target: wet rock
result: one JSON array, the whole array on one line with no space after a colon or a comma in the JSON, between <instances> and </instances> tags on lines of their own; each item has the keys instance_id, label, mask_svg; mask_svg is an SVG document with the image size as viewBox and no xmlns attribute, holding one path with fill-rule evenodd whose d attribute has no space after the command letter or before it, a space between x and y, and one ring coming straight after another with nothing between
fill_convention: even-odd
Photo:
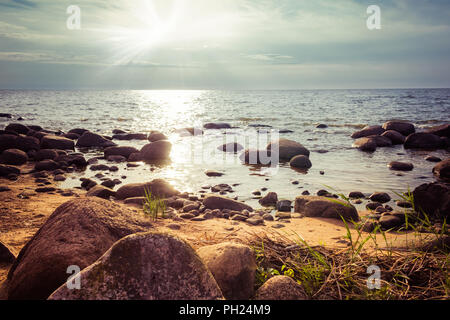
<instances>
[{"instance_id":1,"label":"wet rock","mask_svg":"<svg viewBox=\"0 0 450 320\"><path fill-rule=\"evenodd\" d=\"M295 203L294 212L301 213L305 216L310 217L315 217L332 218L336 219L341 220L341 217L347 220L359 221L359 216L357 211L354 206L346 202L338 200L333 199L333 200L323 197L307 196L300 196L296 198Z\"/></svg>"},{"instance_id":2,"label":"wet rock","mask_svg":"<svg viewBox=\"0 0 450 320\"><path fill-rule=\"evenodd\" d=\"M136 162L143 161L142 155L138 152L139 153L133 153L129 156L128 161L132 162Z\"/></svg>"},{"instance_id":3,"label":"wet rock","mask_svg":"<svg viewBox=\"0 0 450 320\"><path fill-rule=\"evenodd\" d=\"M421 212L425 212L429 217L446 218L449 222L450 214L450 185L443 183L432 183L428 184L423 184L415 189L413 192L414 204L416 211Z\"/></svg>"},{"instance_id":4,"label":"wet rock","mask_svg":"<svg viewBox=\"0 0 450 320\"><path fill-rule=\"evenodd\" d=\"M398 121L389 121L383 124L382 128L388 131L388 130L392 130L400 133L404 136L407 136L411 134L415 133L415 129L414 124L411 123L406 121L400 121L396 120Z\"/></svg>"},{"instance_id":5,"label":"wet rock","mask_svg":"<svg viewBox=\"0 0 450 320\"><path fill-rule=\"evenodd\" d=\"M274 219L274 217L270 214L266 213L268 214L264 214L262 218L267 221L273 221Z\"/></svg>"},{"instance_id":6,"label":"wet rock","mask_svg":"<svg viewBox=\"0 0 450 320\"><path fill-rule=\"evenodd\" d=\"M257 290L254 300L307 300L308 297L305 291L301 285L294 281L291 277L279 275L271 278L267 281Z\"/></svg>"},{"instance_id":7,"label":"wet rock","mask_svg":"<svg viewBox=\"0 0 450 320\"><path fill-rule=\"evenodd\" d=\"M177 129L176 132L182 136L196 136L203 135L204 133L202 129L191 127L187 128L185 128Z\"/></svg>"},{"instance_id":8,"label":"wet rock","mask_svg":"<svg viewBox=\"0 0 450 320\"><path fill-rule=\"evenodd\" d=\"M96 185L89 190L86 195L89 197L97 197L109 200L109 198L115 196L115 192L111 189L102 185Z\"/></svg>"},{"instance_id":9,"label":"wet rock","mask_svg":"<svg viewBox=\"0 0 450 320\"><path fill-rule=\"evenodd\" d=\"M403 144L405 141L406 137L404 136L400 133L396 131L390 130L389 130L385 132L380 136L387 138L391 140L392 145L396 145Z\"/></svg>"},{"instance_id":10,"label":"wet rock","mask_svg":"<svg viewBox=\"0 0 450 320\"><path fill-rule=\"evenodd\" d=\"M377 210L375 209L381 206L382 208L383 204L379 202L371 202L366 205L366 209L371 210Z\"/></svg>"},{"instance_id":11,"label":"wet rock","mask_svg":"<svg viewBox=\"0 0 450 320\"><path fill-rule=\"evenodd\" d=\"M10 118L8 119L12 118L12 115L8 113L0 113L0 118Z\"/></svg>"},{"instance_id":12,"label":"wet rock","mask_svg":"<svg viewBox=\"0 0 450 320\"><path fill-rule=\"evenodd\" d=\"M40 149L40 143L39 139L36 138L31 136L23 136L19 135L15 141L16 147L16 148L25 152L36 151Z\"/></svg>"},{"instance_id":13,"label":"wet rock","mask_svg":"<svg viewBox=\"0 0 450 320\"><path fill-rule=\"evenodd\" d=\"M67 134L64 134L61 136L72 140L76 140L81 136L75 133L65 133Z\"/></svg>"},{"instance_id":14,"label":"wet rock","mask_svg":"<svg viewBox=\"0 0 450 320\"><path fill-rule=\"evenodd\" d=\"M111 155L106 158L107 161L112 162L119 163L126 162L127 160L127 158L123 156L119 155Z\"/></svg>"},{"instance_id":15,"label":"wet rock","mask_svg":"<svg viewBox=\"0 0 450 320\"><path fill-rule=\"evenodd\" d=\"M91 165L89 169L92 171L109 171L110 167L104 164L98 164L96 165Z\"/></svg>"},{"instance_id":16,"label":"wet rock","mask_svg":"<svg viewBox=\"0 0 450 320\"><path fill-rule=\"evenodd\" d=\"M279 158L280 160L289 161L294 157L298 155L302 155L308 157L309 157L310 151L301 144L292 140L282 138L277 141L269 143L266 149L267 151L276 152L278 149Z\"/></svg>"},{"instance_id":17,"label":"wet rock","mask_svg":"<svg viewBox=\"0 0 450 320\"><path fill-rule=\"evenodd\" d=\"M206 129L230 129L231 127L231 125L227 123L207 123L202 126Z\"/></svg>"},{"instance_id":18,"label":"wet rock","mask_svg":"<svg viewBox=\"0 0 450 320\"><path fill-rule=\"evenodd\" d=\"M436 135L428 133L413 133L407 137L404 144L404 148L407 149L415 148L420 149L437 149L441 147L442 147L442 141L440 137Z\"/></svg>"},{"instance_id":19,"label":"wet rock","mask_svg":"<svg viewBox=\"0 0 450 320\"><path fill-rule=\"evenodd\" d=\"M246 204L232 199L221 196L213 195L207 195L203 201L203 205L208 209L214 210L215 209L227 209L239 211L247 210L251 212L253 211L253 208Z\"/></svg>"},{"instance_id":20,"label":"wet rock","mask_svg":"<svg viewBox=\"0 0 450 320\"><path fill-rule=\"evenodd\" d=\"M49 149L42 149L38 151L37 151L34 157L34 158L36 161L49 160L54 160L58 155L58 154L55 150Z\"/></svg>"},{"instance_id":21,"label":"wet rock","mask_svg":"<svg viewBox=\"0 0 450 320\"><path fill-rule=\"evenodd\" d=\"M5 164L14 165L20 165L24 164L28 161L28 157L26 153L21 150L15 149L9 149L4 151L3 151L0 157L1 162Z\"/></svg>"},{"instance_id":22,"label":"wet rock","mask_svg":"<svg viewBox=\"0 0 450 320\"><path fill-rule=\"evenodd\" d=\"M117 145L103 136L102 136L98 134L87 131L82 134L78 140L76 144L77 147L84 147L89 148L93 147L100 148L105 148L115 146Z\"/></svg>"},{"instance_id":23,"label":"wet rock","mask_svg":"<svg viewBox=\"0 0 450 320\"><path fill-rule=\"evenodd\" d=\"M291 203L293 203L289 200L279 200L276 205L277 210L283 212L291 212Z\"/></svg>"},{"instance_id":24,"label":"wet rock","mask_svg":"<svg viewBox=\"0 0 450 320\"><path fill-rule=\"evenodd\" d=\"M390 201L391 200L391 196L390 198L389 194L382 192L375 192L377 193L373 193L369 198L371 200L375 202L382 203L386 203Z\"/></svg>"},{"instance_id":25,"label":"wet rock","mask_svg":"<svg viewBox=\"0 0 450 320\"><path fill-rule=\"evenodd\" d=\"M133 147L127 146L117 146L113 147L109 147L104 150L104 156L106 159L110 156L122 156L128 159L129 158L131 154L140 152L139 151L139 150Z\"/></svg>"},{"instance_id":26,"label":"wet rock","mask_svg":"<svg viewBox=\"0 0 450 320\"><path fill-rule=\"evenodd\" d=\"M16 132L20 134L27 134L27 133L30 129L26 126L22 124L16 123L12 123L8 125L5 128L6 131L12 131Z\"/></svg>"},{"instance_id":27,"label":"wet rock","mask_svg":"<svg viewBox=\"0 0 450 320\"><path fill-rule=\"evenodd\" d=\"M124 140L128 141L133 140L147 140L148 138L149 137L145 134L141 133L126 133L122 134L114 134L112 138L114 140Z\"/></svg>"},{"instance_id":28,"label":"wet rock","mask_svg":"<svg viewBox=\"0 0 450 320\"><path fill-rule=\"evenodd\" d=\"M272 160L271 156L271 152L266 150L246 149L239 157L241 161L247 164L254 165L270 165Z\"/></svg>"},{"instance_id":29,"label":"wet rock","mask_svg":"<svg viewBox=\"0 0 450 320\"><path fill-rule=\"evenodd\" d=\"M219 150L226 152L231 152L235 153L240 151L244 149L242 145L236 142L232 142L234 143L228 143L218 147L218 151Z\"/></svg>"},{"instance_id":30,"label":"wet rock","mask_svg":"<svg viewBox=\"0 0 450 320\"><path fill-rule=\"evenodd\" d=\"M216 193L217 192L221 193L224 192L232 192L233 190L231 186L227 184L218 184L220 185L216 185L212 187L211 186L211 191Z\"/></svg>"},{"instance_id":31,"label":"wet rock","mask_svg":"<svg viewBox=\"0 0 450 320\"><path fill-rule=\"evenodd\" d=\"M379 135L375 136L370 136L366 137L369 138L375 141L377 147L391 147L392 145L392 141L388 137L382 136L378 136Z\"/></svg>"},{"instance_id":32,"label":"wet rock","mask_svg":"<svg viewBox=\"0 0 450 320\"><path fill-rule=\"evenodd\" d=\"M85 284L80 290L71 290L63 285L51 295L50 300L210 300L223 299L222 293L213 277L190 245L176 236L165 233L153 233L149 232L135 234L125 237L116 243L96 262L82 271L80 275Z\"/></svg>"},{"instance_id":33,"label":"wet rock","mask_svg":"<svg viewBox=\"0 0 450 320\"><path fill-rule=\"evenodd\" d=\"M149 134L148 139L150 142L154 142L162 140L167 140L167 137L162 133L158 131L153 131Z\"/></svg>"},{"instance_id":34,"label":"wet rock","mask_svg":"<svg viewBox=\"0 0 450 320\"><path fill-rule=\"evenodd\" d=\"M310 195L310 192L306 190L302 192L302 195Z\"/></svg>"},{"instance_id":35,"label":"wet rock","mask_svg":"<svg viewBox=\"0 0 450 320\"><path fill-rule=\"evenodd\" d=\"M71 129L68 133L73 133L78 135L79 136L83 135L85 132L89 132L88 131L87 129L79 128L73 128L75 129Z\"/></svg>"},{"instance_id":36,"label":"wet rock","mask_svg":"<svg viewBox=\"0 0 450 320\"><path fill-rule=\"evenodd\" d=\"M88 164L85 158L81 155L77 154L73 154L69 155L62 154L57 156L54 160L56 162L60 163L64 163L68 166L74 165L74 166L83 168L87 166Z\"/></svg>"},{"instance_id":37,"label":"wet rock","mask_svg":"<svg viewBox=\"0 0 450 320\"><path fill-rule=\"evenodd\" d=\"M432 162L441 162L442 160L441 158L434 156L428 156L424 159L427 161Z\"/></svg>"},{"instance_id":38,"label":"wet rock","mask_svg":"<svg viewBox=\"0 0 450 320\"><path fill-rule=\"evenodd\" d=\"M256 268L257 268L254 254L251 248L244 245L233 243L220 243L220 244L202 247L196 251L212 274L217 282L225 298L229 300L246 300L251 298L254 293L254 284Z\"/></svg>"},{"instance_id":39,"label":"wet rock","mask_svg":"<svg viewBox=\"0 0 450 320\"><path fill-rule=\"evenodd\" d=\"M89 190L98 184L94 181L90 179L82 178L82 180L81 187L87 190Z\"/></svg>"},{"instance_id":40,"label":"wet rock","mask_svg":"<svg viewBox=\"0 0 450 320\"><path fill-rule=\"evenodd\" d=\"M354 192L350 192L348 197L354 199L358 199L365 198L365 196L362 192L358 191L352 191Z\"/></svg>"},{"instance_id":41,"label":"wet rock","mask_svg":"<svg viewBox=\"0 0 450 320\"><path fill-rule=\"evenodd\" d=\"M168 160L170 157L170 153L172 148L172 144L169 141L165 140L160 140L146 145L141 149L140 154L143 160L147 161L151 161Z\"/></svg>"},{"instance_id":42,"label":"wet rock","mask_svg":"<svg viewBox=\"0 0 450 320\"><path fill-rule=\"evenodd\" d=\"M440 162L434 167L432 171L435 176L439 179L443 181L450 182L450 158Z\"/></svg>"},{"instance_id":43,"label":"wet rock","mask_svg":"<svg viewBox=\"0 0 450 320\"><path fill-rule=\"evenodd\" d=\"M411 171L414 169L414 165L411 163L406 163L397 161L393 161L388 164L388 166L390 170L399 171Z\"/></svg>"},{"instance_id":44,"label":"wet rock","mask_svg":"<svg viewBox=\"0 0 450 320\"><path fill-rule=\"evenodd\" d=\"M205 173L208 177L219 177L224 175L225 174L217 171L211 170L206 170Z\"/></svg>"},{"instance_id":45,"label":"wet rock","mask_svg":"<svg viewBox=\"0 0 450 320\"><path fill-rule=\"evenodd\" d=\"M362 151L370 152L374 152L376 150L377 146L377 144L375 140L371 138L365 137L364 138L360 138L355 141L354 142L352 146L353 147L358 149Z\"/></svg>"},{"instance_id":46,"label":"wet rock","mask_svg":"<svg viewBox=\"0 0 450 320\"><path fill-rule=\"evenodd\" d=\"M42 138L41 143L41 149L52 149L69 150L73 150L75 145L73 140L68 139L63 137L52 135L47 135Z\"/></svg>"},{"instance_id":47,"label":"wet rock","mask_svg":"<svg viewBox=\"0 0 450 320\"><path fill-rule=\"evenodd\" d=\"M386 131L381 126L377 125L373 126L367 126L365 127L361 130L353 133L351 137L354 139L357 139L374 135L380 135L384 133Z\"/></svg>"},{"instance_id":48,"label":"wet rock","mask_svg":"<svg viewBox=\"0 0 450 320\"><path fill-rule=\"evenodd\" d=\"M16 142L16 141L18 137L17 135L9 134L0 134L0 152L2 152L5 150L9 149L13 149L17 147Z\"/></svg>"},{"instance_id":49,"label":"wet rock","mask_svg":"<svg viewBox=\"0 0 450 320\"><path fill-rule=\"evenodd\" d=\"M303 169L307 169L311 168L312 164L308 157L307 157L303 155L299 155L294 157L290 160L290 166L294 168Z\"/></svg>"},{"instance_id":50,"label":"wet rock","mask_svg":"<svg viewBox=\"0 0 450 320\"><path fill-rule=\"evenodd\" d=\"M124 207L99 198L74 199L59 206L41 228L21 251L16 261L8 273L9 285L9 299L46 299L53 291L66 282L68 276L67 271L68 266L76 265L83 269L91 264L105 252L116 241L129 234L147 230L150 226L147 220L138 216Z\"/></svg>"},{"instance_id":51,"label":"wet rock","mask_svg":"<svg viewBox=\"0 0 450 320\"><path fill-rule=\"evenodd\" d=\"M407 208L412 208L412 204L410 202L406 201L400 201L402 200L398 201L397 200L396 204L398 207Z\"/></svg>"},{"instance_id":52,"label":"wet rock","mask_svg":"<svg viewBox=\"0 0 450 320\"><path fill-rule=\"evenodd\" d=\"M13 253L9 250L9 248L5 246L1 241L0 243L0 264L10 264L14 262L16 258Z\"/></svg>"},{"instance_id":53,"label":"wet rock","mask_svg":"<svg viewBox=\"0 0 450 320\"><path fill-rule=\"evenodd\" d=\"M450 124L443 124L445 125L436 126L429 129L425 132L429 133L442 137L450 137Z\"/></svg>"},{"instance_id":54,"label":"wet rock","mask_svg":"<svg viewBox=\"0 0 450 320\"><path fill-rule=\"evenodd\" d=\"M61 182L61 181L65 181L66 179L67 178L63 175L57 175L54 177L54 181Z\"/></svg>"},{"instance_id":55,"label":"wet rock","mask_svg":"<svg viewBox=\"0 0 450 320\"><path fill-rule=\"evenodd\" d=\"M60 167L58 163L52 160L44 160L36 163L34 169L37 171L50 171L58 169Z\"/></svg>"},{"instance_id":56,"label":"wet rock","mask_svg":"<svg viewBox=\"0 0 450 320\"><path fill-rule=\"evenodd\" d=\"M128 184L123 186L117 190L116 195L116 199L122 200L127 198L140 197L144 196L145 192L144 190L148 190L154 196L162 198L166 198L180 194L179 191L175 190L174 187L164 180L160 179L156 179L152 181L147 183L142 183Z\"/></svg>"}]
</instances>

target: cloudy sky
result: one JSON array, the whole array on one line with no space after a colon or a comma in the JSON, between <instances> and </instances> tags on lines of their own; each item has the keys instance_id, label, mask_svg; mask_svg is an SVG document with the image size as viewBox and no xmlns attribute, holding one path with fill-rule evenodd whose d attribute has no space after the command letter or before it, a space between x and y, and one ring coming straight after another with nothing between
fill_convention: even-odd
<instances>
[{"instance_id":1,"label":"cloudy sky","mask_svg":"<svg viewBox=\"0 0 450 320\"><path fill-rule=\"evenodd\" d=\"M444 0L314 0L116 0L0 0L0 88L29 89L276 89L450 87L450 1ZM381 10L381 30L368 30L366 22L368 15L366 11L369 5L378 5ZM81 11L81 30L67 29L67 8L71 5L78 5Z\"/></svg>"}]
</instances>

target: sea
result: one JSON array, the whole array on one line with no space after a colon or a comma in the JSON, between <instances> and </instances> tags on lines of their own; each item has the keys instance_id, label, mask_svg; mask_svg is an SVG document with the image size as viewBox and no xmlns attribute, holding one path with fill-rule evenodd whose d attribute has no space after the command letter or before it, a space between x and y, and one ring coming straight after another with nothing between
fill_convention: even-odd
<instances>
[{"instance_id":1,"label":"sea","mask_svg":"<svg viewBox=\"0 0 450 320\"><path fill-rule=\"evenodd\" d=\"M372 153L363 152L353 148L351 134L367 125L380 125L389 120L408 120L415 124L417 131L450 122L450 89L380 89L376 90L295 90L289 91L163 90L59 91L0 90L0 113L12 113L13 119L0 118L0 129L22 117L20 123L39 125L47 129L66 132L74 128L82 128L108 136L116 129L137 133L148 133L156 129L165 134L172 143L171 162L163 165L140 163L138 167L130 168L124 163L117 164L119 171L108 173L107 178L123 180L121 184L150 181L157 178L164 178L180 191L194 193L221 183L233 185L233 196L254 206L259 206L253 191L277 192L279 198L292 200L306 190L313 194L322 189L335 193L347 194L351 191L361 191L368 194L379 191L388 192L394 198L398 198L397 194L434 180L432 169L435 164L425 160L425 156L432 155L445 159L449 157L449 152L444 150L405 150L402 145L378 149ZM264 149L269 142L279 138L291 139L300 143L310 150L311 169L304 171L292 170L287 162L269 168L245 165L239 160L240 153L225 153L217 148L226 142L237 142L246 147ZM194 136L181 135L177 129L188 127L203 128L203 124L212 122L229 123L232 129L204 130L204 135ZM64 188L80 187L80 177L90 178L101 182L89 168L84 171L73 173L59 187ZM389 170L387 164L392 161L413 162L414 170L410 172L397 172ZM115 141L119 145L143 146L149 141ZM92 149L85 154L86 158L102 156L102 151ZM214 170L224 174L220 177L208 177L204 170ZM320 124L325 124L327 128L316 128Z\"/></svg>"}]
</instances>

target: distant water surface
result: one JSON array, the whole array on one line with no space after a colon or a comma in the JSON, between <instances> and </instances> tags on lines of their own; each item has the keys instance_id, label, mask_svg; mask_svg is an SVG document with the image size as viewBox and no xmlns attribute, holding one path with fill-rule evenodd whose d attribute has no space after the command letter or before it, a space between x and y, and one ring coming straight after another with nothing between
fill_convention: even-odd
<instances>
[{"instance_id":1,"label":"distant water surface","mask_svg":"<svg viewBox=\"0 0 450 320\"><path fill-rule=\"evenodd\" d=\"M365 153L351 148L352 141L350 134L366 125L380 124L392 119L400 119L412 121L419 129L450 122L450 89L404 89L400 90L312 90L290 91L14 91L0 90L0 112L14 114L13 120L0 118L0 129L21 115L24 124L37 124L50 129L67 131L73 128L85 128L111 137L113 129L121 129L132 132L148 132L156 129L166 134L173 143L172 163L162 167L154 167L144 164L136 168L127 168L125 163L119 164L120 172L108 174L112 179L126 175L125 183L145 181L161 177L167 179L180 190L196 192L203 186L224 183L241 185L234 188L239 198L256 205L256 200L252 200L252 191L265 187L283 197L292 199L305 190L312 192L330 187L345 193L355 190L370 193L376 191L398 192L434 180L431 171L433 164L424 160L428 153L443 158L450 156L446 151L418 151L404 150L402 145L391 148L379 148L375 153ZM287 129L293 131L279 136L300 142L311 151L312 168L305 174L290 169L288 165L281 165L275 174L266 170L242 165L238 159L238 155L225 155L215 148L225 142L236 140L245 145L247 135L251 141L256 142L253 125L265 125L277 129ZM180 137L174 129L188 127L201 127L208 122L226 122L237 128L224 134L223 130L207 130L203 137ZM412 162L415 167L413 171L401 175L388 169L386 165L392 160ZM79 186L78 177L92 177L97 173L88 169L63 183L63 187ZM207 169L221 170L226 174L218 178L209 178L203 173ZM145 141L116 142L121 145L143 146ZM327 124L327 129L316 129L317 124ZM88 157L101 154L93 150ZM295 186L292 181L300 181Z\"/></svg>"}]
</instances>

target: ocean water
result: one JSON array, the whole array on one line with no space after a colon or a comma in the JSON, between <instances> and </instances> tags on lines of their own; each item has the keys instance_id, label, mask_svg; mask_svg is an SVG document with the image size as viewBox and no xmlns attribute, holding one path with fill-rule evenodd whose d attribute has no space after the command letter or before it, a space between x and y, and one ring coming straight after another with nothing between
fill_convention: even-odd
<instances>
[{"instance_id":1,"label":"ocean water","mask_svg":"<svg viewBox=\"0 0 450 320\"><path fill-rule=\"evenodd\" d=\"M434 180L431 170L434 164L423 159L430 154L443 158L450 156L446 150L428 151L405 150L402 145L389 148L379 148L375 153L365 153L352 148L351 133L367 125L381 124L392 119L408 120L414 123L419 131L427 127L450 122L450 89L401 89L395 90L310 90L288 91L56 91L0 91L0 112L14 114L14 120L0 118L0 129L21 116L24 124L36 124L48 129L67 131L73 128L85 128L95 132L111 136L114 129L145 133L155 129L165 133L173 144L171 163L164 166L153 166L142 163L136 168L127 168L126 163L118 164L119 172L107 174L112 178L128 177L122 183L141 182L163 177L181 191L198 192L202 186L222 183L237 184L233 195L256 206L257 202L251 193L263 187L278 193L279 197L292 199L305 190L314 193L321 188L345 193L356 190L364 192L384 191L393 194ZM263 148L270 139L276 138L278 129L289 129L292 133L280 133L278 136L300 142L311 151L312 168L306 172L298 172L291 169L288 164L281 164L276 168L270 169L243 165L239 160L239 154L226 154L216 149L223 143L237 141L244 145ZM204 136L184 137L179 135L175 129L187 127L201 127L208 122L226 122L237 128L226 130L205 130ZM411 172L401 173L390 171L386 164L393 160L412 162L416 168ZM97 172L88 170L74 174L60 186L67 187L79 186L79 177L93 177ZM219 170L225 174L221 177L207 177L203 172L208 169ZM120 145L144 146L145 141L115 141ZM271 133L258 136L256 125ZM92 150L85 157L102 155L100 151ZM316 129L317 124L327 124L327 129ZM292 181L300 181L297 186Z\"/></svg>"}]
</instances>

